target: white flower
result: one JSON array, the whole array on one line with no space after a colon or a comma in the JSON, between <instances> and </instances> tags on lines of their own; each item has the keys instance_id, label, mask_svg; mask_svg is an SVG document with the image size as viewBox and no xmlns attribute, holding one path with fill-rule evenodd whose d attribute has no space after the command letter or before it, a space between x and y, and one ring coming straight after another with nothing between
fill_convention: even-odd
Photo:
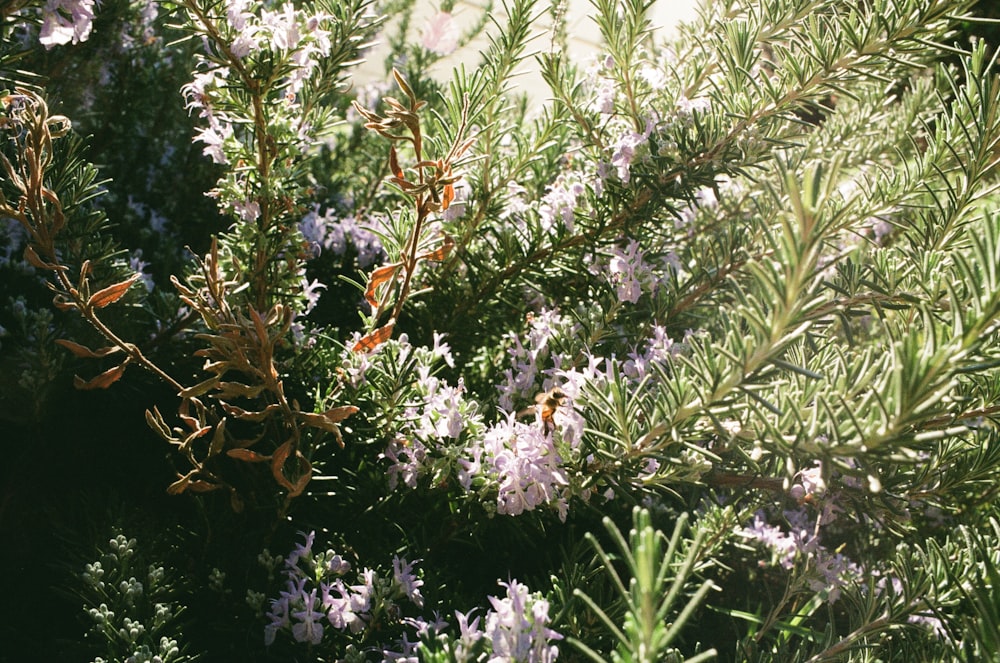
<instances>
[{"instance_id":1,"label":"white flower","mask_svg":"<svg viewBox=\"0 0 1000 663\"><path fill-rule=\"evenodd\" d=\"M430 19L425 26L421 41L424 48L440 55L447 55L451 53L457 48L459 37L458 29L453 17L449 12L442 11Z\"/></svg>"},{"instance_id":2,"label":"white flower","mask_svg":"<svg viewBox=\"0 0 1000 663\"><path fill-rule=\"evenodd\" d=\"M48 49L58 44L77 43L87 40L92 29L94 0L49 0L42 9L42 25L38 41Z\"/></svg>"}]
</instances>

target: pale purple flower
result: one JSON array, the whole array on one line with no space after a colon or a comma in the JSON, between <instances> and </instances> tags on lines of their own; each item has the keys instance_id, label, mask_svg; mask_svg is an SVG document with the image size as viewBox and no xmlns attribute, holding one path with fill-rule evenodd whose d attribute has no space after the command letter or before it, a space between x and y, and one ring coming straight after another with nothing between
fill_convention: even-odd
<instances>
[{"instance_id":1,"label":"pale purple flower","mask_svg":"<svg viewBox=\"0 0 1000 663\"><path fill-rule=\"evenodd\" d=\"M615 82L611 79L600 76L592 108L603 115L611 115L614 111L614 103L616 95L616 91Z\"/></svg>"},{"instance_id":2,"label":"pale purple flower","mask_svg":"<svg viewBox=\"0 0 1000 663\"><path fill-rule=\"evenodd\" d=\"M893 231L895 227L888 219L877 217L870 220L875 243L883 246L885 238L889 236Z\"/></svg>"},{"instance_id":3,"label":"pale purple flower","mask_svg":"<svg viewBox=\"0 0 1000 663\"><path fill-rule=\"evenodd\" d=\"M327 619L333 628L340 630L350 629L353 633L361 630L357 625L360 621L359 617L353 610L349 592L341 580L337 579L331 584L327 586L322 599L322 605L326 612ZM333 596L332 592L336 592L339 596Z\"/></svg>"},{"instance_id":4,"label":"pale purple flower","mask_svg":"<svg viewBox=\"0 0 1000 663\"><path fill-rule=\"evenodd\" d=\"M689 121L693 115L708 112L711 108L711 100L707 97L698 97L691 99L681 96L676 103L676 108L679 116L682 120Z\"/></svg>"},{"instance_id":5,"label":"pale purple flower","mask_svg":"<svg viewBox=\"0 0 1000 663\"><path fill-rule=\"evenodd\" d=\"M321 291L328 287L317 279L310 280L303 274L301 282L306 304L302 313L304 315L308 315L315 307L318 303L321 296Z\"/></svg>"},{"instance_id":6,"label":"pale purple flower","mask_svg":"<svg viewBox=\"0 0 1000 663\"><path fill-rule=\"evenodd\" d=\"M211 102L211 95L219 85L223 83L228 75L228 69L218 68L204 72L196 73L193 80L181 87L181 93L186 101L185 108L189 111L196 109L200 110L199 117L211 118L213 114Z\"/></svg>"},{"instance_id":7,"label":"pale purple flower","mask_svg":"<svg viewBox=\"0 0 1000 663\"><path fill-rule=\"evenodd\" d=\"M252 13L248 11L249 7L249 0L226 0L225 3L227 20L229 24L234 30L239 31L243 30L246 26L249 19L253 17Z\"/></svg>"},{"instance_id":8,"label":"pale purple flower","mask_svg":"<svg viewBox=\"0 0 1000 663\"><path fill-rule=\"evenodd\" d=\"M931 613L911 614L907 619L908 623L921 626L930 632L936 638L951 641L951 637L947 629L941 619Z\"/></svg>"},{"instance_id":9,"label":"pale purple flower","mask_svg":"<svg viewBox=\"0 0 1000 663\"><path fill-rule=\"evenodd\" d=\"M475 477L481 474L482 470L482 459L483 449L481 445L471 445L466 451L465 457L459 458L456 463L457 467L457 479L464 490L470 491L472 487L472 482Z\"/></svg>"},{"instance_id":10,"label":"pale purple flower","mask_svg":"<svg viewBox=\"0 0 1000 663\"><path fill-rule=\"evenodd\" d=\"M317 590L313 589L309 594L303 594L301 598L304 602L304 608L291 614L298 621L291 626L293 636L297 642L308 642L316 646L321 642L323 635L323 626L318 620L324 617L322 613L316 611Z\"/></svg>"},{"instance_id":11,"label":"pale purple flower","mask_svg":"<svg viewBox=\"0 0 1000 663\"><path fill-rule=\"evenodd\" d=\"M129 258L129 266L132 271L141 274L141 279L147 292L150 292L154 289L155 285L152 275L144 271L150 264L142 259L143 254L141 249L136 249Z\"/></svg>"},{"instance_id":12,"label":"pale purple flower","mask_svg":"<svg viewBox=\"0 0 1000 663\"><path fill-rule=\"evenodd\" d=\"M449 367L454 368L455 365L450 346L444 340L445 334L435 331L433 334L433 346L431 349L432 356L436 359L441 359Z\"/></svg>"},{"instance_id":13,"label":"pale purple flower","mask_svg":"<svg viewBox=\"0 0 1000 663\"><path fill-rule=\"evenodd\" d=\"M813 565L819 576L810 579L808 583L810 588L815 591L827 590L827 601L832 604L838 600L844 586L856 584L863 579L864 574L862 569L843 554L839 553L831 553L820 547L812 558Z\"/></svg>"},{"instance_id":14,"label":"pale purple flower","mask_svg":"<svg viewBox=\"0 0 1000 663\"><path fill-rule=\"evenodd\" d=\"M420 587L425 583L417 577L413 571L413 567L416 562L408 562L404 559L394 555L392 564L394 579L402 589L409 600L418 607L423 607L423 597L420 592Z\"/></svg>"},{"instance_id":15,"label":"pale purple flower","mask_svg":"<svg viewBox=\"0 0 1000 663\"><path fill-rule=\"evenodd\" d=\"M329 551L327 555L328 559L326 563L327 570L330 574L337 575L343 575L351 569L351 564L345 560L338 554L333 554L333 551Z\"/></svg>"},{"instance_id":16,"label":"pale purple flower","mask_svg":"<svg viewBox=\"0 0 1000 663\"><path fill-rule=\"evenodd\" d=\"M565 471L561 466L562 460L554 446L552 438L538 423L530 424L518 421L512 414L486 431L482 441L483 453L483 473L497 484L497 513L515 516L545 504L563 499L563 491L569 485Z\"/></svg>"},{"instance_id":17,"label":"pale purple flower","mask_svg":"<svg viewBox=\"0 0 1000 663\"><path fill-rule=\"evenodd\" d=\"M299 223L299 229L303 236L313 249L317 256L322 248L336 255L344 256L351 247L356 251L358 265L364 269L385 260L385 253L378 236L370 229L384 226L384 218L380 215L374 215L367 219L365 224L361 224L352 216L337 218L335 210L330 209L321 215L318 207L314 207Z\"/></svg>"},{"instance_id":18,"label":"pale purple flower","mask_svg":"<svg viewBox=\"0 0 1000 663\"><path fill-rule=\"evenodd\" d=\"M540 202L539 211L539 216L542 228L547 231L551 231L561 224L568 232L572 233L575 226L575 211L577 207L577 199L586 189L579 183L570 183L560 179L550 186L547 192Z\"/></svg>"},{"instance_id":19,"label":"pale purple flower","mask_svg":"<svg viewBox=\"0 0 1000 663\"><path fill-rule=\"evenodd\" d=\"M521 216L529 209L529 205L527 201L528 192L526 188L513 180L507 183L503 208L499 215L500 220L514 219L520 220Z\"/></svg>"},{"instance_id":20,"label":"pale purple flower","mask_svg":"<svg viewBox=\"0 0 1000 663\"><path fill-rule=\"evenodd\" d=\"M738 530L736 533L746 538L757 540L774 553L780 566L786 569L791 569L801 548L796 537L788 535L778 527L766 522L762 513L758 512L750 526Z\"/></svg>"},{"instance_id":21,"label":"pale purple flower","mask_svg":"<svg viewBox=\"0 0 1000 663\"><path fill-rule=\"evenodd\" d=\"M473 650L476 645L485 635L479 628L480 617L476 617L470 622L470 618L474 610L464 614L456 610L454 614L458 623L459 629L459 637L456 643L456 648L455 653L457 660L462 661L466 660Z\"/></svg>"},{"instance_id":22,"label":"pale purple flower","mask_svg":"<svg viewBox=\"0 0 1000 663\"><path fill-rule=\"evenodd\" d=\"M522 344L520 336L513 332L506 334L511 346L508 350L511 367L504 371L505 380L498 388L500 395L500 406L506 412L514 412L514 399L532 398L537 391L536 380L540 371L539 364L549 358L549 341L556 336L572 336L579 328L579 324L551 309L544 309L537 313L532 314L526 344Z\"/></svg>"},{"instance_id":23,"label":"pale purple flower","mask_svg":"<svg viewBox=\"0 0 1000 663\"><path fill-rule=\"evenodd\" d=\"M615 168L620 182L626 185L630 182L631 174L631 166L637 155L639 148L647 142L649 133L641 133L630 131L620 137L615 143L612 149L612 156L610 164Z\"/></svg>"},{"instance_id":24,"label":"pale purple flower","mask_svg":"<svg viewBox=\"0 0 1000 663\"><path fill-rule=\"evenodd\" d=\"M367 352L355 352L350 349L362 339L362 333L357 331L349 335L342 354L341 368L346 381L353 388L357 388L366 382L367 371L373 367L373 358L386 346L383 344Z\"/></svg>"},{"instance_id":25,"label":"pale purple flower","mask_svg":"<svg viewBox=\"0 0 1000 663\"><path fill-rule=\"evenodd\" d=\"M274 641L278 631L289 626L289 597L283 594L277 599L272 599L270 609L266 616L271 620L265 627L264 637L265 641L265 645L270 646Z\"/></svg>"},{"instance_id":26,"label":"pale purple flower","mask_svg":"<svg viewBox=\"0 0 1000 663\"><path fill-rule=\"evenodd\" d=\"M233 55L241 59L260 48L258 39L259 27L252 22L255 18L254 14L249 11L249 0L226 0L226 15L228 24L237 34L230 45L230 49Z\"/></svg>"},{"instance_id":27,"label":"pale purple flower","mask_svg":"<svg viewBox=\"0 0 1000 663\"><path fill-rule=\"evenodd\" d=\"M261 27L271 34L271 47L283 50L290 50L295 48L301 37L295 9L292 4L286 2L279 11L261 11Z\"/></svg>"},{"instance_id":28,"label":"pale purple flower","mask_svg":"<svg viewBox=\"0 0 1000 663\"><path fill-rule=\"evenodd\" d=\"M458 47L459 35L457 24L451 13L442 11L429 19L423 30L421 41L424 48L440 55L448 55Z\"/></svg>"},{"instance_id":29,"label":"pale purple flower","mask_svg":"<svg viewBox=\"0 0 1000 663\"><path fill-rule=\"evenodd\" d=\"M260 207L259 202L246 200L242 201L237 201L232 204L235 213L243 222L251 222L256 220L260 215Z\"/></svg>"},{"instance_id":30,"label":"pale purple flower","mask_svg":"<svg viewBox=\"0 0 1000 663\"><path fill-rule=\"evenodd\" d=\"M640 77L644 79L654 90L662 89L666 85L667 79L666 74L662 68L653 66L652 64L646 63L640 67L639 72Z\"/></svg>"},{"instance_id":31,"label":"pale purple flower","mask_svg":"<svg viewBox=\"0 0 1000 663\"><path fill-rule=\"evenodd\" d=\"M247 57L250 53L259 49L259 44L253 33L248 31L244 31L239 33L230 45L230 50L236 58L241 59Z\"/></svg>"},{"instance_id":32,"label":"pale purple flower","mask_svg":"<svg viewBox=\"0 0 1000 663\"><path fill-rule=\"evenodd\" d=\"M303 544L296 544L294 548L286 559L285 564L287 569L292 569L297 566L300 559L312 557L312 547L315 540L315 529L307 534L303 532L299 532L304 538Z\"/></svg>"},{"instance_id":33,"label":"pale purple flower","mask_svg":"<svg viewBox=\"0 0 1000 663\"><path fill-rule=\"evenodd\" d=\"M562 639L561 635L548 627L548 602L538 597L530 595L526 586L512 579L508 584L500 581L500 585L507 588L506 597L501 598L490 596L489 600L492 608L486 615L484 632L493 645L490 663L496 663L516 661L522 663L550 663L558 658L558 648L549 641Z\"/></svg>"},{"instance_id":34,"label":"pale purple flower","mask_svg":"<svg viewBox=\"0 0 1000 663\"><path fill-rule=\"evenodd\" d=\"M646 339L646 344L643 352L634 351L628 354L628 358L622 365L622 372L628 377L639 380L646 376L651 366L656 365L664 366L681 351L682 346L676 343L668 336L665 327L655 324L650 337Z\"/></svg>"},{"instance_id":35,"label":"pale purple flower","mask_svg":"<svg viewBox=\"0 0 1000 663\"><path fill-rule=\"evenodd\" d=\"M395 651L383 648L382 653L382 663L419 663L419 657L417 653L419 646L419 640L415 642L410 642L405 632L396 644L400 647L400 651Z\"/></svg>"},{"instance_id":36,"label":"pale purple flower","mask_svg":"<svg viewBox=\"0 0 1000 663\"><path fill-rule=\"evenodd\" d=\"M71 43L76 44L87 40L90 34L94 17L94 0L48 0L42 9L42 24L38 41L48 49L56 45Z\"/></svg>"},{"instance_id":37,"label":"pale purple flower","mask_svg":"<svg viewBox=\"0 0 1000 663\"><path fill-rule=\"evenodd\" d=\"M401 479L408 488L415 489L424 466L424 462L427 457L428 449L421 440L396 438L390 441L381 457L389 460L391 464L387 471L388 484L390 489L395 489Z\"/></svg>"},{"instance_id":38,"label":"pale purple flower","mask_svg":"<svg viewBox=\"0 0 1000 663\"><path fill-rule=\"evenodd\" d=\"M156 0L146 0L139 10L138 22L132 23L122 23L120 36L122 49L129 50L145 45L150 45L157 41L155 21L158 15L158 9Z\"/></svg>"},{"instance_id":39,"label":"pale purple flower","mask_svg":"<svg viewBox=\"0 0 1000 663\"><path fill-rule=\"evenodd\" d=\"M784 515L791 530L787 532L766 522L762 513L758 512L750 526L737 531L739 535L756 540L771 550L778 564L787 570L791 570L800 559L808 562L806 581L811 591L826 591L826 601L832 604L838 600L844 586L856 584L864 575L864 570L841 553L832 553L821 545L817 529L821 523L812 519L804 509L785 511Z\"/></svg>"},{"instance_id":40,"label":"pale purple flower","mask_svg":"<svg viewBox=\"0 0 1000 663\"><path fill-rule=\"evenodd\" d=\"M607 269L607 280L615 287L617 297L622 301L636 303L641 296L644 286L648 288L654 281L651 267L643 261L644 254L637 241L633 239L624 247L613 247Z\"/></svg>"},{"instance_id":41,"label":"pale purple flower","mask_svg":"<svg viewBox=\"0 0 1000 663\"><path fill-rule=\"evenodd\" d=\"M417 368L417 378L416 386L423 397L422 405L416 404L409 406L406 411L406 418L415 422L409 427L415 434L428 441L459 438L471 419L470 404L464 400L465 384L460 377L458 385L452 386L430 374L431 369L429 365L423 365Z\"/></svg>"},{"instance_id":42,"label":"pale purple flower","mask_svg":"<svg viewBox=\"0 0 1000 663\"><path fill-rule=\"evenodd\" d=\"M367 568L362 571L361 583L350 587L351 591L349 596L350 610L356 619L348 625L353 633L360 632L365 626L374 593L374 584L375 576L373 570Z\"/></svg>"},{"instance_id":43,"label":"pale purple flower","mask_svg":"<svg viewBox=\"0 0 1000 663\"><path fill-rule=\"evenodd\" d=\"M826 483L823 477L822 463L817 460L812 468L801 470L795 475L795 481L789 489L789 493L792 498L800 501L804 499L808 496L817 498L821 497L826 493L827 489Z\"/></svg>"},{"instance_id":44,"label":"pale purple flower","mask_svg":"<svg viewBox=\"0 0 1000 663\"><path fill-rule=\"evenodd\" d=\"M206 146L203 150L203 154L212 158L213 162L220 164L229 164L228 158L225 154L223 147L227 139L233 137L233 128L229 123L223 124L219 122L211 122L209 127L198 129L197 134L194 139L195 142L203 142Z\"/></svg>"}]
</instances>

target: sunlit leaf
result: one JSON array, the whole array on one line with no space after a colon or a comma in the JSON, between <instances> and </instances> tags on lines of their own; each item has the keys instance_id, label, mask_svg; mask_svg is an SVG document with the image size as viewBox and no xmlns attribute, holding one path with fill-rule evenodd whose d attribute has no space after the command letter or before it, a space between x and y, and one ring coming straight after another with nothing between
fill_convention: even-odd
<instances>
[{"instance_id":1,"label":"sunlit leaf","mask_svg":"<svg viewBox=\"0 0 1000 663\"><path fill-rule=\"evenodd\" d=\"M135 273L127 279L102 289L91 295L88 300L87 305L93 308L103 308L117 301L126 294L128 290L135 282L141 278L141 274Z\"/></svg>"}]
</instances>

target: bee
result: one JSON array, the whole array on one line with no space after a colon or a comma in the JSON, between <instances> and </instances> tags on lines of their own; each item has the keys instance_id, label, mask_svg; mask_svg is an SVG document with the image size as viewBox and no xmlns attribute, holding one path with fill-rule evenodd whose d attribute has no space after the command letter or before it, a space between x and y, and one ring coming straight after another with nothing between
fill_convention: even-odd
<instances>
[{"instance_id":1,"label":"bee","mask_svg":"<svg viewBox=\"0 0 1000 663\"><path fill-rule=\"evenodd\" d=\"M534 397L535 405L526 408L517 414L518 417L535 415L540 413L542 427L544 432L552 432L555 428L554 416L560 406L564 406L569 397L558 386L548 391L539 393Z\"/></svg>"}]
</instances>

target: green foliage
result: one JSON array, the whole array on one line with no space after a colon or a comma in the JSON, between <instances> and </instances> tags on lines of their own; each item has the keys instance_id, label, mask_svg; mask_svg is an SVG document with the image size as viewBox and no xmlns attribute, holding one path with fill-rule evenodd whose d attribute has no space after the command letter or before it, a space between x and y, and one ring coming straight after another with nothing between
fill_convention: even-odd
<instances>
[{"instance_id":1,"label":"green foliage","mask_svg":"<svg viewBox=\"0 0 1000 663\"><path fill-rule=\"evenodd\" d=\"M117 533L100 551L100 557L87 565L82 573L81 594L84 600L84 608L91 622L87 635L94 650L100 653L94 661L134 661L141 663L156 661L179 663L195 659L184 653L187 644L178 645L178 625L183 609L173 600L179 589L165 567L149 561L139 548L136 540Z\"/></svg>"},{"instance_id":2,"label":"green foliage","mask_svg":"<svg viewBox=\"0 0 1000 663\"><path fill-rule=\"evenodd\" d=\"M713 587L712 580L705 580L691 595L682 609L676 612L673 605L685 591L686 586L702 564L706 531L698 531L693 540L681 542L688 519L685 513L680 517L669 540L662 532L653 528L648 510L636 508L633 512L633 527L627 541L611 520L605 519L605 526L620 551L626 572L624 579L616 569L613 559L591 535L590 540L621 598L623 615L621 627L585 593L577 590L577 594L615 636L617 643L611 661L700 661L715 657L715 650L708 650L690 658L683 657L671 644L680 634L686 622ZM570 641L595 661L606 660L584 643L576 640Z\"/></svg>"}]
</instances>

